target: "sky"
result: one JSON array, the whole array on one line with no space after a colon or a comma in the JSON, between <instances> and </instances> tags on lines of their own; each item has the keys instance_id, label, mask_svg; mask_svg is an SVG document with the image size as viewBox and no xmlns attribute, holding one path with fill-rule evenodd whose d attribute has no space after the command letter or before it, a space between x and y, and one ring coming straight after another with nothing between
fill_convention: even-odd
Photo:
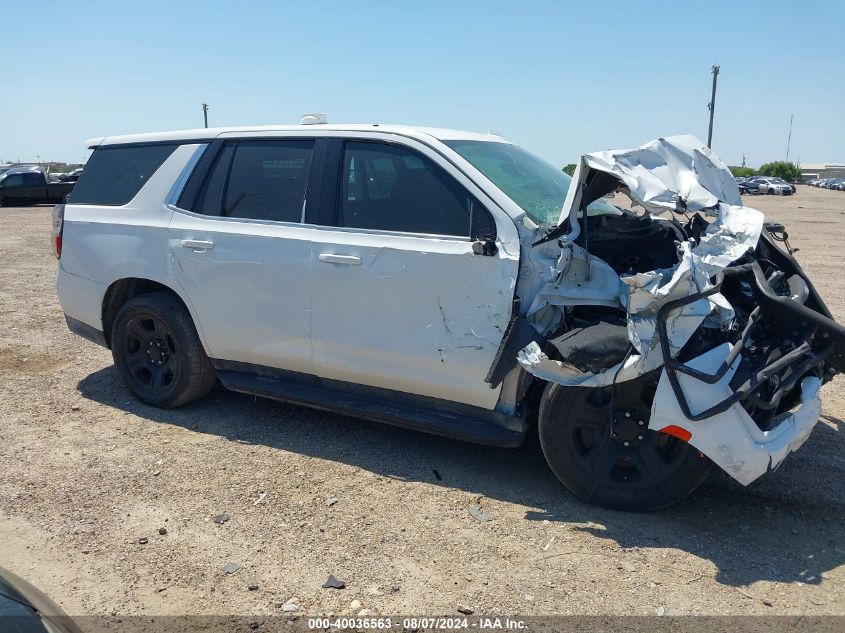
<instances>
[{"instance_id":1,"label":"sky","mask_svg":"<svg viewBox=\"0 0 845 633\"><path fill-rule=\"evenodd\" d=\"M537 2L517 0L315 2L183 0L1 2L3 71L0 81L0 161L83 161L86 140L92 137L202 127L202 102L209 103L209 126L292 124L305 112L325 112L333 123L391 123L454 128L485 132L492 128L557 166L573 162L584 152L637 146L659 136L690 132L706 142L712 65L720 65L712 148L730 165L785 159L790 115L794 115L789 159L805 162L845 162L845 84L840 77L845 61L845 2L753 2L710 0L703 2Z\"/></svg>"}]
</instances>

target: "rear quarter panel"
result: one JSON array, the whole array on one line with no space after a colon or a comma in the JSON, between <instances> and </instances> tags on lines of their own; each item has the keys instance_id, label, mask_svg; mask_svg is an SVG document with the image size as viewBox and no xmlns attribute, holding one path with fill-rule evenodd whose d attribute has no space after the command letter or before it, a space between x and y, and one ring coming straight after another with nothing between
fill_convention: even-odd
<instances>
[{"instance_id":1,"label":"rear quarter panel","mask_svg":"<svg viewBox=\"0 0 845 633\"><path fill-rule=\"evenodd\" d=\"M63 243L59 275L59 296L63 309L73 304L75 311L87 313L84 321L102 331L102 320L90 321L95 311L101 316L103 298L109 286L118 280L133 277L151 280L163 284L178 294L186 304L194 317L192 306L181 292L170 265L167 244L167 228L173 212L167 207L167 201L174 184L193 155L202 146L188 143L177 148L128 204L121 206L105 206L73 204L72 198L65 208L63 228ZM74 286L86 295L85 302L92 303L100 295L96 305L83 311L68 298L74 291Z\"/></svg>"}]
</instances>

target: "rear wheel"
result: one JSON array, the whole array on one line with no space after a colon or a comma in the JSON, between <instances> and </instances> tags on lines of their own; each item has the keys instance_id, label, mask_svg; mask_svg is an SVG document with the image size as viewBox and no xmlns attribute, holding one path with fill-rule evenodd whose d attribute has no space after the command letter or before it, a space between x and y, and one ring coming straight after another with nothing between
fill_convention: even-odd
<instances>
[{"instance_id":1,"label":"rear wheel","mask_svg":"<svg viewBox=\"0 0 845 633\"><path fill-rule=\"evenodd\" d=\"M678 502L701 484L709 472L710 462L693 447L676 437L648 429L651 406L658 380L652 375L602 388L566 387L550 383L544 391L538 419L539 435L543 452L553 472L566 487L582 499L610 508L639 511L652 510Z\"/></svg>"},{"instance_id":2,"label":"rear wheel","mask_svg":"<svg viewBox=\"0 0 845 633\"><path fill-rule=\"evenodd\" d=\"M147 404L167 408L176 407L204 396L215 384L216 376L215 371L200 342L191 318L184 307L174 295L166 292L139 295L127 302L118 312L112 329L111 344L114 362L125 383L138 398Z\"/></svg>"}]
</instances>

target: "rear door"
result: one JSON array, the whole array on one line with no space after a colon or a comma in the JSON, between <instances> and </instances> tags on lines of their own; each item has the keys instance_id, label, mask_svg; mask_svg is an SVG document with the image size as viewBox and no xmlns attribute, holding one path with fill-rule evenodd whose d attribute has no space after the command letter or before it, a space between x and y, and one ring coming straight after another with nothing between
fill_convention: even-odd
<instances>
[{"instance_id":1,"label":"rear door","mask_svg":"<svg viewBox=\"0 0 845 633\"><path fill-rule=\"evenodd\" d=\"M382 141L375 138L335 140L332 152L335 178L326 178L321 223L330 224L312 236L312 331L315 373L326 378L469 404L494 409L499 393L484 382L510 317L518 268L519 241L512 221L500 210L479 189L433 149L410 139Z\"/></svg>"},{"instance_id":2,"label":"rear door","mask_svg":"<svg viewBox=\"0 0 845 633\"><path fill-rule=\"evenodd\" d=\"M309 229L302 224L307 186L314 159L314 139L254 138L213 143L188 183L176 206L170 223L168 245L175 274L192 304L203 330L210 355L215 359L312 373L310 334Z\"/></svg>"}]
</instances>

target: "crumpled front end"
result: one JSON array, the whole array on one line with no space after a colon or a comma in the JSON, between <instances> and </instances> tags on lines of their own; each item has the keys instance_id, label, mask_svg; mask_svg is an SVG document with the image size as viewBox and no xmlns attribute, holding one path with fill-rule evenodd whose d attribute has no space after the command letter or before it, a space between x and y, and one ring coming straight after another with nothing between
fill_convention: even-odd
<instances>
[{"instance_id":1,"label":"crumpled front end","mask_svg":"<svg viewBox=\"0 0 845 633\"><path fill-rule=\"evenodd\" d=\"M705 146L691 135L658 139L637 149L589 154L581 157L557 228L537 239L532 257L546 280L521 317L522 345L516 356L521 367L539 379L569 386L597 388L653 374L657 383L649 428L670 433L689 442L744 485L777 466L804 442L821 414L819 387L844 368L845 330L835 322L808 278L791 255L784 228L764 223L763 213L743 205L730 170ZM592 212L589 204L614 190L626 193L633 203L631 210Z\"/></svg>"}]
</instances>

